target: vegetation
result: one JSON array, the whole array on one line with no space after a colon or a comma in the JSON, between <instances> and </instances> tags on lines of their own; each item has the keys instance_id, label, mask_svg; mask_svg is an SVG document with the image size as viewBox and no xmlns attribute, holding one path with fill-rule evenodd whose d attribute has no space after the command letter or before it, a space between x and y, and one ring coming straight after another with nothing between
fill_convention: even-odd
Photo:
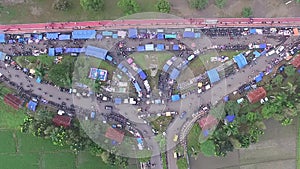
<instances>
[{"instance_id":1,"label":"vegetation","mask_svg":"<svg viewBox=\"0 0 300 169\"><path fill-rule=\"evenodd\" d=\"M173 119L171 116L167 117L165 116L161 116L155 119L156 120L151 120L151 123L154 129L161 132L165 132L167 128Z\"/></svg>"},{"instance_id":2,"label":"vegetation","mask_svg":"<svg viewBox=\"0 0 300 169\"><path fill-rule=\"evenodd\" d=\"M156 4L156 7L159 12L165 13L169 13L171 9L170 4L171 3L167 0L158 0Z\"/></svg>"},{"instance_id":3,"label":"vegetation","mask_svg":"<svg viewBox=\"0 0 300 169\"><path fill-rule=\"evenodd\" d=\"M80 0L80 4L84 10L89 11L99 11L103 9L104 5L104 1L102 0Z\"/></svg>"},{"instance_id":4,"label":"vegetation","mask_svg":"<svg viewBox=\"0 0 300 169\"><path fill-rule=\"evenodd\" d=\"M64 11L68 10L71 6L71 4L69 0L55 0L53 4L53 7L55 10Z\"/></svg>"},{"instance_id":5,"label":"vegetation","mask_svg":"<svg viewBox=\"0 0 300 169\"><path fill-rule=\"evenodd\" d=\"M242 10L242 17L247 18L251 17L253 14L252 8L250 7L244 7Z\"/></svg>"},{"instance_id":6,"label":"vegetation","mask_svg":"<svg viewBox=\"0 0 300 169\"><path fill-rule=\"evenodd\" d=\"M139 12L140 8L140 7L137 1L135 0L120 0L117 4L122 10L125 13L123 14L129 15Z\"/></svg>"},{"instance_id":7,"label":"vegetation","mask_svg":"<svg viewBox=\"0 0 300 169\"><path fill-rule=\"evenodd\" d=\"M187 140L188 142L188 153L193 157L197 157L200 151L207 156L215 155L218 156L224 156L235 148L247 148L250 144L258 142L259 138L264 132L266 128L263 120L271 118L279 122L284 126L292 124L294 118L298 115L300 106L300 99L299 88L297 84L299 77L292 72L294 68L288 68L289 70L282 73L287 75L285 80L283 75L279 74L269 83L268 92L269 101L263 104L258 103L254 104L250 104L246 102L241 105L234 101L227 102L224 107L224 113L218 108L211 108L210 114L219 119L224 119L225 115L235 115L235 118L233 122L226 122L221 120L214 132L208 140L204 142L201 142L201 130L197 123L195 124L190 133Z\"/></svg>"},{"instance_id":8,"label":"vegetation","mask_svg":"<svg viewBox=\"0 0 300 169\"><path fill-rule=\"evenodd\" d=\"M190 0L190 5L191 7L196 9L201 10L205 8L206 8L206 7L208 4L208 0Z\"/></svg>"},{"instance_id":9,"label":"vegetation","mask_svg":"<svg viewBox=\"0 0 300 169\"><path fill-rule=\"evenodd\" d=\"M187 162L185 158L179 158L177 161L177 165L178 169L187 169L188 167L188 166Z\"/></svg>"},{"instance_id":10,"label":"vegetation","mask_svg":"<svg viewBox=\"0 0 300 169\"><path fill-rule=\"evenodd\" d=\"M217 7L222 8L224 7L227 2L227 0L215 0L215 3Z\"/></svg>"},{"instance_id":11,"label":"vegetation","mask_svg":"<svg viewBox=\"0 0 300 169\"><path fill-rule=\"evenodd\" d=\"M162 157L161 156L162 159L163 169L167 169L167 163L166 159L167 161L166 154L164 151L161 155Z\"/></svg>"}]
</instances>

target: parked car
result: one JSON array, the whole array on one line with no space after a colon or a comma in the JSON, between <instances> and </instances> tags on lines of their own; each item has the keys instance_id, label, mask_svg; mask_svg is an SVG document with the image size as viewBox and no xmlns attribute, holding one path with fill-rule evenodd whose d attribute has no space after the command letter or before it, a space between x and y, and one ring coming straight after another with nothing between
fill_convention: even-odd
<instances>
[{"instance_id":1,"label":"parked car","mask_svg":"<svg viewBox=\"0 0 300 169\"><path fill-rule=\"evenodd\" d=\"M187 113L186 111L183 111L180 116L180 119L183 119Z\"/></svg>"},{"instance_id":2,"label":"parked car","mask_svg":"<svg viewBox=\"0 0 300 169\"><path fill-rule=\"evenodd\" d=\"M276 50L276 54L280 54L284 49L284 46L279 46Z\"/></svg>"},{"instance_id":3,"label":"parked car","mask_svg":"<svg viewBox=\"0 0 300 169\"><path fill-rule=\"evenodd\" d=\"M105 106L105 109L108 110L112 110L114 108L111 106L107 106L109 105Z\"/></svg>"}]
</instances>

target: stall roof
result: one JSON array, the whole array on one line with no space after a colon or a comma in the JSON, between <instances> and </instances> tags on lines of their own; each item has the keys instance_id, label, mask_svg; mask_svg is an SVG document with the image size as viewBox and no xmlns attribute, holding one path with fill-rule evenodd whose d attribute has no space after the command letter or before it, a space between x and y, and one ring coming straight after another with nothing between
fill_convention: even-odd
<instances>
[{"instance_id":1,"label":"stall roof","mask_svg":"<svg viewBox=\"0 0 300 169\"><path fill-rule=\"evenodd\" d=\"M138 73L141 79L144 80L148 77L147 76L143 70L142 70Z\"/></svg>"},{"instance_id":2,"label":"stall roof","mask_svg":"<svg viewBox=\"0 0 300 169\"><path fill-rule=\"evenodd\" d=\"M198 122L201 128L205 130L205 129L209 129L217 125L218 124L218 120L213 116L209 114L205 117L201 118Z\"/></svg>"},{"instance_id":3,"label":"stall roof","mask_svg":"<svg viewBox=\"0 0 300 169\"><path fill-rule=\"evenodd\" d=\"M5 41L5 34L4 33L0 33L0 43L4 43Z\"/></svg>"},{"instance_id":4,"label":"stall roof","mask_svg":"<svg viewBox=\"0 0 300 169\"><path fill-rule=\"evenodd\" d=\"M28 104L27 103L27 108L32 111L35 111L37 106L37 103L33 101L30 100Z\"/></svg>"},{"instance_id":5,"label":"stall roof","mask_svg":"<svg viewBox=\"0 0 300 169\"><path fill-rule=\"evenodd\" d=\"M117 104L121 104L122 103L122 99L120 98L116 98L114 100L116 105Z\"/></svg>"},{"instance_id":6,"label":"stall roof","mask_svg":"<svg viewBox=\"0 0 300 169\"><path fill-rule=\"evenodd\" d=\"M164 44L157 44L156 49L156 51L164 51L165 47Z\"/></svg>"},{"instance_id":7,"label":"stall roof","mask_svg":"<svg viewBox=\"0 0 300 169\"><path fill-rule=\"evenodd\" d=\"M0 61L4 61L6 56L6 53L0 51Z\"/></svg>"},{"instance_id":8,"label":"stall roof","mask_svg":"<svg viewBox=\"0 0 300 169\"><path fill-rule=\"evenodd\" d=\"M293 28L294 36L299 36L299 32L298 28Z\"/></svg>"},{"instance_id":9,"label":"stall roof","mask_svg":"<svg viewBox=\"0 0 300 169\"><path fill-rule=\"evenodd\" d=\"M121 143L123 141L124 135L125 133L116 129L115 129L111 127L107 128L107 130L105 134L105 137L115 141L119 143Z\"/></svg>"},{"instance_id":10,"label":"stall roof","mask_svg":"<svg viewBox=\"0 0 300 169\"><path fill-rule=\"evenodd\" d=\"M37 83L41 83L42 79L39 75L36 80Z\"/></svg>"},{"instance_id":11,"label":"stall roof","mask_svg":"<svg viewBox=\"0 0 300 169\"><path fill-rule=\"evenodd\" d=\"M165 34L165 39L176 39L177 35L175 34Z\"/></svg>"},{"instance_id":12,"label":"stall roof","mask_svg":"<svg viewBox=\"0 0 300 169\"><path fill-rule=\"evenodd\" d=\"M148 51L154 51L154 44L146 44L145 46L145 50Z\"/></svg>"},{"instance_id":13,"label":"stall roof","mask_svg":"<svg viewBox=\"0 0 300 169\"><path fill-rule=\"evenodd\" d=\"M65 53L80 53L85 52L85 48L66 48L65 51Z\"/></svg>"},{"instance_id":14,"label":"stall roof","mask_svg":"<svg viewBox=\"0 0 300 169\"><path fill-rule=\"evenodd\" d=\"M260 49L265 49L267 46L267 44L265 43L261 44L259 46Z\"/></svg>"},{"instance_id":15,"label":"stall roof","mask_svg":"<svg viewBox=\"0 0 300 169\"><path fill-rule=\"evenodd\" d=\"M62 126L66 128L70 126L71 124L71 119L72 121L71 117L67 116L59 115L55 115L55 116L52 120L54 124L58 126Z\"/></svg>"},{"instance_id":16,"label":"stall roof","mask_svg":"<svg viewBox=\"0 0 300 169\"><path fill-rule=\"evenodd\" d=\"M160 40L164 39L164 34L162 33L158 33L157 35L157 39Z\"/></svg>"},{"instance_id":17,"label":"stall roof","mask_svg":"<svg viewBox=\"0 0 300 169\"><path fill-rule=\"evenodd\" d=\"M92 46L87 46L85 53L85 55L90 56L92 56L100 59L105 60L106 56L108 52L106 49L104 49Z\"/></svg>"},{"instance_id":18,"label":"stall roof","mask_svg":"<svg viewBox=\"0 0 300 169\"><path fill-rule=\"evenodd\" d=\"M297 57L293 59L291 63L296 69L300 69L300 55L297 56Z\"/></svg>"},{"instance_id":19,"label":"stall roof","mask_svg":"<svg viewBox=\"0 0 300 169\"><path fill-rule=\"evenodd\" d=\"M58 39L61 40L70 40L71 36L72 35L66 34L63 34L59 35Z\"/></svg>"},{"instance_id":20,"label":"stall roof","mask_svg":"<svg viewBox=\"0 0 300 169\"><path fill-rule=\"evenodd\" d=\"M128 37L131 38L137 38L137 29L133 28L129 29L128 30Z\"/></svg>"},{"instance_id":21,"label":"stall roof","mask_svg":"<svg viewBox=\"0 0 300 169\"><path fill-rule=\"evenodd\" d=\"M145 46L138 46L137 49L138 52L145 51Z\"/></svg>"},{"instance_id":22,"label":"stall roof","mask_svg":"<svg viewBox=\"0 0 300 169\"><path fill-rule=\"evenodd\" d=\"M183 34L183 38L195 38L195 33L191 31L185 31Z\"/></svg>"},{"instance_id":23,"label":"stall roof","mask_svg":"<svg viewBox=\"0 0 300 169\"><path fill-rule=\"evenodd\" d=\"M171 65L165 64L163 67L163 71L166 72L167 72L170 66Z\"/></svg>"},{"instance_id":24,"label":"stall roof","mask_svg":"<svg viewBox=\"0 0 300 169\"><path fill-rule=\"evenodd\" d=\"M255 51L252 53L256 56L254 57L260 57L261 55L262 54L257 51Z\"/></svg>"},{"instance_id":25,"label":"stall roof","mask_svg":"<svg viewBox=\"0 0 300 169\"><path fill-rule=\"evenodd\" d=\"M240 69L246 66L247 65L247 61L243 54L241 53L238 55L233 57L235 58L233 58L234 60L237 64Z\"/></svg>"},{"instance_id":26,"label":"stall roof","mask_svg":"<svg viewBox=\"0 0 300 169\"><path fill-rule=\"evenodd\" d=\"M57 33L46 33L46 38L49 39L58 39L58 35L60 34Z\"/></svg>"},{"instance_id":27,"label":"stall roof","mask_svg":"<svg viewBox=\"0 0 300 169\"><path fill-rule=\"evenodd\" d=\"M170 75L170 79L174 80L177 79L178 75L179 77L180 71L178 69L174 68L171 73Z\"/></svg>"},{"instance_id":28,"label":"stall roof","mask_svg":"<svg viewBox=\"0 0 300 169\"><path fill-rule=\"evenodd\" d=\"M229 123L234 121L235 117L235 115L227 115L225 118L226 121L229 122Z\"/></svg>"},{"instance_id":29,"label":"stall roof","mask_svg":"<svg viewBox=\"0 0 300 169\"><path fill-rule=\"evenodd\" d=\"M94 68L92 68L90 69L89 78L96 80L97 79L102 81L106 81L107 80L107 76L108 74L107 70Z\"/></svg>"},{"instance_id":30,"label":"stall roof","mask_svg":"<svg viewBox=\"0 0 300 169\"><path fill-rule=\"evenodd\" d=\"M72 35L72 39L95 39L96 35L96 30L73 30Z\"/></svg>"},{"instance_id":31,"label":"stall roof","mask_svg":"<svg viewBox=\"0 0 300 169\"><path fill-rule=\"evenodd\" d=\"M207 74L209 78L211 83L214 83L219 81L220 79L219 74L216 69L212 69L208 71L207 70Z\"/></svg>"},{"instance_id":32,"label":"stall roof","mask_svg":"<svg viewBox=\"0 0 300 169\"><path fill-rule=\"evenodd\" d=\"M136 82L134 82L134 86L137 92L141 92L141 89L138 83Z\"/></svg>"},{"instance_id":33,"label":"stall roof","mask_svg":"<svg viewBox=\"0 0 300 169\"><path fill-rule=\"evenodd\" d=\"M56 47L58 48L55 48L55 52L58 53L62 53L63 51L64 50L60 47Z\"/></svg>"},{"instance_id":34,"label":"stall roof","mask_svg":"<svg viewBox=\"0 0 300 169\"><path fill-rule=\"evenodd\" d=\"M201 37L201 33L195 33L195 38L200 38Z\"/></svg>"},{"instance_id":35,"label":"stall roof","mask_svg":"<svg viewBox=\"0 0 300 169\"><path fill-rule=\"evenodd\" d=\"M255 103L259 101L267 96L267 94L264 88L262 87L261 87L257 88L258 89L252 91L247 94L247 97L250 103Z\"/></svg>"},{"instance_id":36,"label":"stall roof","mask_svg":"<svg viewBox=\"0 0 300 169\"><path fill-rule=\"evenodd\" d=\"M104 36L112 36L113 34L113 32L109 31L103 31L102 34Z\"/></svg>"},{"instance_id":37,"label":"stall roof","mask_svg":"<svg viewBox=\"0 0 300 169\"><path fill-rule=\"evenodd\" d=\"M252 29L254 28L250 29L250 34L256 34L256 29Z\"/></svg>"},{"instance_id":38,"label":"stall roof","mask_svg":"<svg viewBox=\"0 0 300 169\"><path fill-rule=\"evenodd\" d=\"M173 46L173 50L176 51L180 50L179 49L179 45L175 44Z\"/></svg>"},{"instance_id":39,"label":"stall roof","mask_svg":"<svg viewBox=\"0 0 300 169\"><path fill-rule=\"evenodd\" d=\"M109 55L107 55L106 58L106 60L111 61L113 60L113 57Z\"/></svg>"},{"instance_id":40,"label":"stall roof","mask_svg":"<svg viewBox=\"0 0 300 169\"><path fill-rule=\"evenodd\" d=\"M171 98L172 102L179 101L180 99L180 95L178 94L176 95L172 95Z\"/></svg>"},{"instance_id":41,"label":"stall roof","mask_svg":"<svg viewBox=\"0 0 300 169\"><path fill-rule=\"evenodd\" d=\"M49 48L48 51L48 56L55 56L55 49L53 48Z\"/></svg>"}]
</instances>

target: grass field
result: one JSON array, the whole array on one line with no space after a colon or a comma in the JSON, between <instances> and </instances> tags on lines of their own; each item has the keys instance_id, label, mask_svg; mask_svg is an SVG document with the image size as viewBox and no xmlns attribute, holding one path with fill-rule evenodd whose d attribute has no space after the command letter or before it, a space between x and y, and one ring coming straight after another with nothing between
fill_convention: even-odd
<instances>
[{"instance_id":1,"label":"grass field","mask_svg":"<svg viewBox=\"0 0 300 169\"><path fill-rule=\"evenodd\" d=\"M105 6L103 10L96 12L87 12L82 9L79 3L79 0L72 0L72 7L67 11L58 11L53 9L52 6L53 0L32 0L31 1L27 1L18 4L13 1L10 3L2 3L3 8L0 13L0 24L13 23L37 23L44 22L67 21L81 21L94 20L113 19L117 19L125 14L117 7L118 0L104 0ZM143 0L138 0L140 7L140 11L146 12L150 12L155 11L154 5L156 2L156 0L149 0L145 1Z\"/></svg>"},{"instance_id":2,"label":"grass field","mask_svg":"<svg viewBox=\"0 0 300 169\"><path fill-rule=\"evenodd\" d=\"M161 70L163 66L169 58L170 59L173 55L173 53L169 52L137 52L133 54L132 53L131 57L134 58L135 63L141 67L144 70L150 69L150 67L152 64L156 64L158 69Z\"/></svg>"},{"instance_id":3,"label":"grass field","mask_svg":"<svg viewBox=\"0 0 300 169\"><path fill-rule=\"evenodd\" d=\"M297 169L300 169L300 128L299 130L300 126L300 117L298 114L298 126L297 130L298 128L297 143L297 151L296 149L297 154L296 158L298 159L296 159L297 163Z\"/></svg>"},{"instance_id":4,"label":"grass field","mask_svg":"<svg viewBox=\"0 0 300 169\"><path fill-rule=\"evenodd\" d=\"M3 102L3 98L0 98L0 159L1 169L72 169L118 169L118 167L114 167L107 165L102 161L101 157L97 157L92 155L88 152L81 152L76 155L66 147L62 147L54 146L51 141L36 137L32 135L23 133L20 132L20 126L23 122L25 115L26 110L24 109L16 110L8 106ZM6 87L0 84L0 97L7 93L12 93L13 91ZM131 164L128 169L137 169L136 164Z\"/></svg>"}]
</instances>

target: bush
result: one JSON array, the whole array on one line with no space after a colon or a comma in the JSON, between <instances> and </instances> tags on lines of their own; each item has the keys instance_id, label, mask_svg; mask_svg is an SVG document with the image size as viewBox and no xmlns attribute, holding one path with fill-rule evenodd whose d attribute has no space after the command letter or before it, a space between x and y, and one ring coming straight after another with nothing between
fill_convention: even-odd
<instances>
[{"instance_id":1,"label":"bush","mask_svg":"<svg viewBox=\"0 0 300 169\"><path fill-rule=\"evenodd\" d=\"M71 2L70 4L69 0L55 0L53 4L53 7L55 10L64 11L68 10L71 6Z\"/></svg>"},{"instance_id":2,"label":"bush","mask_svg":"<svg viewBox=\"0 0 300 169\"><path fill-rule=\"evenodd\" d=\"M215 5L220 8L223 8L224 6L227 2L227 0L215 0Z\"/></svg>"},{"instance_id":3,"label":"bush","mask_svg":"<svg viewBox=\"0 0 300 169\"><path fill-rule=\"evenodd\" d=\"M252 9L250 8L252 7L245 7L244 9L243 7L242 13L242 17L247 18L251 17L253 13Z\"/></svg>"},{"instance_id":4,"label":"bush","mask_svg":"<svg viewBox=\"0 0 300 169\"><path fill-rule=\"evenodd\" d=\"M199 9L200 10L205 8L208 4L208 0L190 0L190 5L192 8Z\"/></svg>"},{"instance_id":5,"label":"bush","mask_svg":"<svg viewBox=\"0 0 300 169\"><path fill-rule=\"evenodd\" d=\"M104 5L104 0L80 0L80 4L84 10L90 11L88 10L94 11L98 11L103 9Z\"/></svg>"},{"instance_id":6,"label":"bush","mask_svg":"<svg viewBox=\"0 0 300 169\"><path fill-rule=\"evenodd\" d=\"M156 7L159 12L165 13L169 13L171 8L170 9L170 5L169 1L165 0L158 0L157 4L156 2Z\"/></svg>"},{"instance_id":7,"label":"bush","mask_svg":"<svg viewBox=\"0 0 300 169\"><path fill-rule=\"evenodd\" d=\"M126 15L130 15L138 12L140 8L139 5L136 0L120 0L117 4L123 11Z\"/></svg>"}]
</instances>

